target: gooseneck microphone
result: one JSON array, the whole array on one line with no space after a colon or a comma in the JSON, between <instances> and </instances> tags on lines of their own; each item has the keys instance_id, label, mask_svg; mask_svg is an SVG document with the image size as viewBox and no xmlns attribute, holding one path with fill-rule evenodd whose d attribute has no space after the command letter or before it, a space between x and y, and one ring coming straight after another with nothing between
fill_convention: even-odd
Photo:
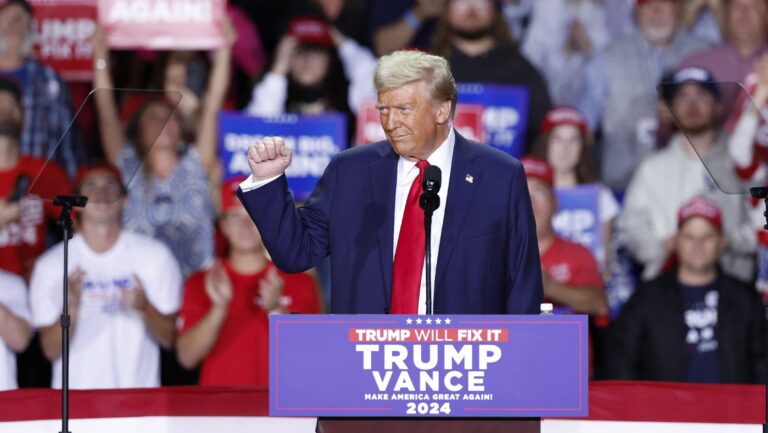
<instances>
[{"instance_id":1,"label":"gooseneck microphone","mask_svg":"<svg viewBox=\"0 0 768 433\"><path fill-rule=\"evenodd\" d=\"M432 315L432 290L431 271L432 267L431 260L431 228L432 216L435 210L439 208L440 204L440 198L438 194L441 184L441 172L440 168L434 165L430 165L425 168L422 183L422 194L420 197L420 205L424 211L425 216L424 221L426 245L425 244L426 268L426 314Z\"/></svg>"}]
</instances>

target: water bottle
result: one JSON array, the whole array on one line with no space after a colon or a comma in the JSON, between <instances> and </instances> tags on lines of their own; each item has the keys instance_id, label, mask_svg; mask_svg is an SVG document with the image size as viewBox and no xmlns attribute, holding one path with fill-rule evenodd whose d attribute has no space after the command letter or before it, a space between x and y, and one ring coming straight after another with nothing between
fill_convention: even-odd
<instances>
[{"instance_id":1,"label":"water bottle","mask_svg":"<svg viewBox=\"0 0 768 433\"><path fill-rule=\"evenodd\" d=\"M541 303L540 306L540 315L547 316L552 316L553 314L553 304L551 303Z\"/></svg>"}]
</instances>

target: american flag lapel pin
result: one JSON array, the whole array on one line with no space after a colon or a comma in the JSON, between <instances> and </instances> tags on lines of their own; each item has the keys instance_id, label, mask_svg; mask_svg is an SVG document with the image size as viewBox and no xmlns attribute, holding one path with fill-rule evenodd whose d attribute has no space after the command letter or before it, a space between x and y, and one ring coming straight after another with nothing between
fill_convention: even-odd
<instances>
[{"instance_id":1,"label":"american flag lapel pin","mask_svg":"<svg viewBox=\"0 0 768 433\"><path fill-rule=\"evenodd\" d=\"M465 181L471 184L474 182L474 179L472 175L468 174L466 174L465 177Z\"/></svg>"}]
</instances>

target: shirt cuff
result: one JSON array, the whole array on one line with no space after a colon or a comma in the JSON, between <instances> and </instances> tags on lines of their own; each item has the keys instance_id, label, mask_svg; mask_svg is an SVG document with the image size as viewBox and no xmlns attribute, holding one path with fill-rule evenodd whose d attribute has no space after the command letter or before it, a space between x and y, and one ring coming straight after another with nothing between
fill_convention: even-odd
<instances>
[{"instance_id":1,"label":"shirt cuff","mask_svg":"<svg viewBox=\"0 0 768 433\"><path fill-rule=\"evenodd\" d=\"M279 178L283 174L267 179L259 181L254 181L252 175L251 175L239 185L241 190L245 193L259 188Z\"/></svg>"}]
</instances>

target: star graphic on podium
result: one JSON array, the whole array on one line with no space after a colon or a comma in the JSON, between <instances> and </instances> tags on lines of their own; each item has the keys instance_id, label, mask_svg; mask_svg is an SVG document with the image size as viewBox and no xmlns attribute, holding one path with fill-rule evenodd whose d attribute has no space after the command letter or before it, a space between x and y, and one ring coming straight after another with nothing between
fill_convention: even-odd
<instances>
[{"instance_id":1,"label":"star graphic on podium","mask_svg":"<svg viewBox=\"0 0 768 433\"><path fill-rule=\"evenodd\" d=\"M421 324L422 323L422 319L421 318L417 318L416 321L417 324Z\"/></svg>"},{"instance_id":2,"label":"star graphic on podium","mask_svg":"<svg viewBox=\"0 0 768 433\"><path fill-rule=\"evenodd\" d=\"M432 319L431 318L427 318L425 321L428 325L432 323Z\"/></svg>"},{"instance_id":3,"label":"star graphic on podium","mask_svg":"<svg viewBox=\"0 0 768 433\"><path fill-rule=\"evenodd\" d=\"M442 322L440 318L436 318L435 321L436 324L439 325L442 323Z\"/></svg>"},{"instance_id":4,"label":"star graphic on podium","mask_svg":"<svg viewBox=\"0 0 768 433\"><path fill-rule=\"evenodd\" d=\"M412 324L413 320L410 318L409 317L406 321L407 324L410 325Z\"/></svg>"},{"instance_id":5,"label":"star graphic on podium","mask_svg":"<svg viewBox=\"0 0 768 433\"><path fill-rule=\"evenodd\" d=\"M451 323L451 319L449 318L445 318L444 321L445 324L448 325Z\"/></svg>"}]
</instances>

